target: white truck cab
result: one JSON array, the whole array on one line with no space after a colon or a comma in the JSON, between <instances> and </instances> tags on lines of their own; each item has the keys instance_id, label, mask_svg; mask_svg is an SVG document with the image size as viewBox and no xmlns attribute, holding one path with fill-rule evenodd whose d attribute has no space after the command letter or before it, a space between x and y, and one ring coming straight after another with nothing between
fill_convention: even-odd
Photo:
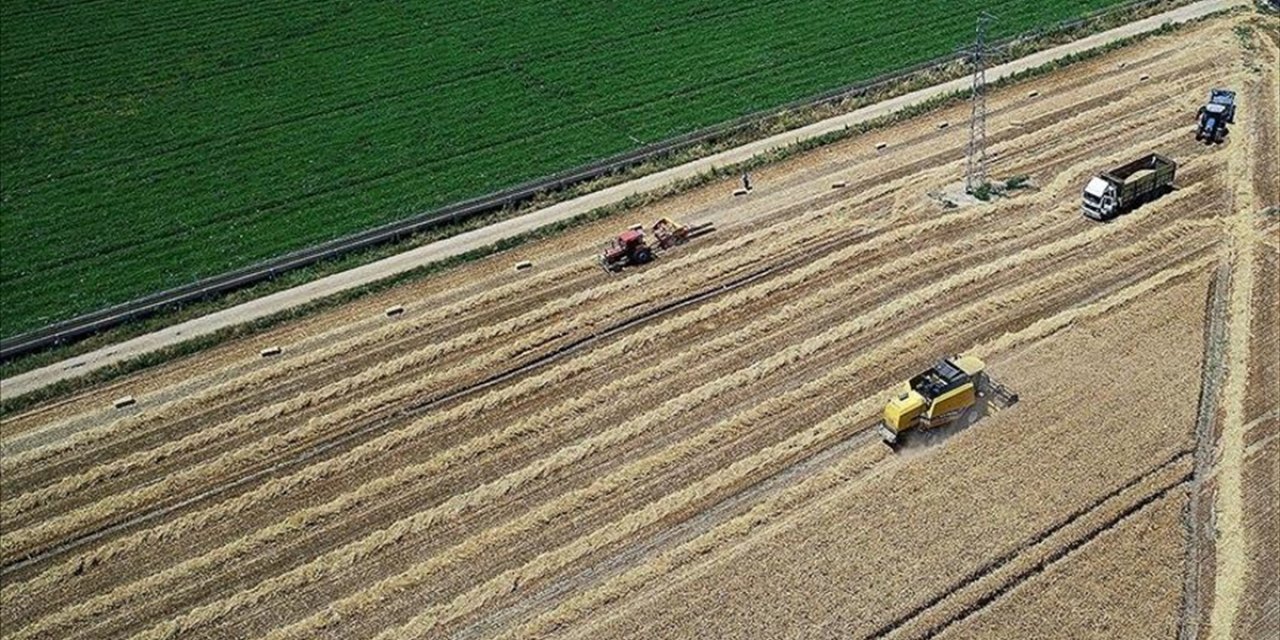
<instances>
[{"instance_id":1,"label":"white truck cab","mask_svg":"<svg viewBox=\"0 0 1280 640\"><path fill-rule=\"evenodd\" d=\"M1116 190L1114 185L1105 179L1095 176L1089 181L1084 190L1082 204L1083 215L1096 220L1106 220L1115 214L1117 203Z\"/></svg>"}]
</instances>

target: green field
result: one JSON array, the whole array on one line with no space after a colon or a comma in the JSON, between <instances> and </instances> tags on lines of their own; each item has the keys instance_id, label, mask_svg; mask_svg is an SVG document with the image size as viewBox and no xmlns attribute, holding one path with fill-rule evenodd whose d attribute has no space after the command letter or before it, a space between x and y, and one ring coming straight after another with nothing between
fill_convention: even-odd
<instances>
[{"instance_id":1,"label":"green field","mask_svg":"<svg viewBox=\"0 0 1280 640\"><path fill-rule=\"evenodd\" d=\"M1014 34L1117 3L1113 0L738 1L489 1L353 2L216 0L31 2L4 0L0 14L0 310L0 335L6 336L618 153L735 117L846 85L947 53L972 38L973 18L980 8L999 15L995 36Z\"/></svg>"}]
</instances>

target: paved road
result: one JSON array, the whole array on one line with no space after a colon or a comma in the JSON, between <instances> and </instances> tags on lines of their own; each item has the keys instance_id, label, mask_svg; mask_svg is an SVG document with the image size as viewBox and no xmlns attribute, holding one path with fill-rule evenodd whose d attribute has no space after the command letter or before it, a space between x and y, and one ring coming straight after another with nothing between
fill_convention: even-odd
<instances>
[{"instance_id":1,"label":"paved road","mask_svg":"<svg viewBox=\"0 0 1280 640\"><path fill-rule=\"evenodd\" d=\"M515 218L445 239L378 261L194 319L1 381L0 392L11 397L231 326L247 322L494 243L501 240L616 203L632 195L657 190L673 182L707 172L713 167L740 163L765 152L836 131L910 107L940 95L966 90L970 79L962 78L907 94L844 114L570 200ZM988 69L987 73L990 82L1072 54L1102 46L1116 40L1157 29L1163 24L1189 21L1219 10L1251 4L1250 0L1205 0Z\"/></svg>"}]
</instances>

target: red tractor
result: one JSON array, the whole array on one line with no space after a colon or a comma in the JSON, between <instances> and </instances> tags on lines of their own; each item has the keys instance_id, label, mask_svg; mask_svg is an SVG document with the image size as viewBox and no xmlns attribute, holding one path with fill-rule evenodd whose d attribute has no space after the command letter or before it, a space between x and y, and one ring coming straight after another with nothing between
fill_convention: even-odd
<instances>
[{"instance_id":1,"label":"red tractor","mask_svg":"<svg viewBox=\"0 0 1280 640\"><path fill-rule=\"evenodd\" d=\"M632 228L618 235L612 244L606 248L600 257L600 262L605 269L611 272L621 271L625 266L641 265L649 262L654 258L653 250L649 245L642 229Z\"/></svg>"},{"instance_id":2,"label":"red tractor","mask_svg":"<svg viewBox=\"0 0 1280 640\"><path fill-rule=\"evenodd\" d=\"M614 241L600 256L600 264L609 272L617 272L628 266L642 265L653 260L658 251L665 251L684 243L694 237L713 231L713 224L709 222L690 226L675 221L669 218L663 218L653 225L654 245L649 244L642 225L637 224L620 234Z\"/></svg>"}]
</instances>

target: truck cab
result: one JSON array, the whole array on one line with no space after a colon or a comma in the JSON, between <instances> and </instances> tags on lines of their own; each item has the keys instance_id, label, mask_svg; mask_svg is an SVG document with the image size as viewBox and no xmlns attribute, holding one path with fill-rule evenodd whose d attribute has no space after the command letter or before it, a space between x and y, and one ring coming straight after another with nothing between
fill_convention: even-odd
<instances>
[{"instance_id":1,"label":"truck cab","mask_svg":"<svg viewBox=\"0 0 1280 640\"><path fill-rule=\"evenodd\" d=\"M1118 208L1117 189L1112 183L1100 177L1094 176L1086 186L1083 193L1082 210L1085 216L1095 220L1105 220L1115 216Z\"/></svg>"}]
</instances>

